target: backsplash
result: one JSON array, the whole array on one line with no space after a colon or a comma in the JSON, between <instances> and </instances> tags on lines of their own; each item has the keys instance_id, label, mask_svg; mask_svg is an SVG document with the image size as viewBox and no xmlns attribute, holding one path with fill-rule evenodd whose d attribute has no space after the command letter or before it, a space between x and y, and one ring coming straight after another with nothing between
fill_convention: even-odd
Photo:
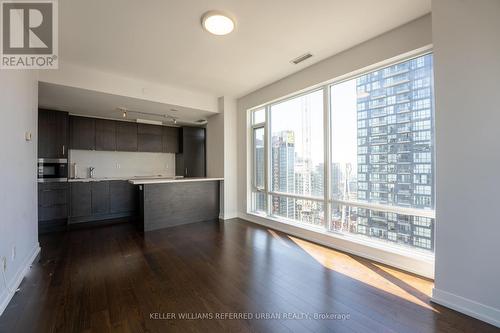
<instances>
[{"instance_id":1,"label":"backsplash","mask_svg":"<svg viewBox=\"0 0 500 333\"><path fill-rule=\"evenodd\" d=\"M76 163L77 178L89 178L89 167L95 167L95 178L114 177L150 176L159 175L168 177L175 175L175 154L163 153L125 152L96 151L78 150L70 150L69 155L70 171L71 169L71 163Z\"/></svg>"}]
</instances>

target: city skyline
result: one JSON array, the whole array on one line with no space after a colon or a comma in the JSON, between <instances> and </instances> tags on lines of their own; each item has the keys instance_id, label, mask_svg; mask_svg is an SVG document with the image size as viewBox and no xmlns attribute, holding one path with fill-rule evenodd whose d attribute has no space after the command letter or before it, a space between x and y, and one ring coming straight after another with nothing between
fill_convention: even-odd
<instances>
[{"instance_id":1,"label":"city skyline","mask_svg":"<svg viewBox=\"0 0 500 333\"><path fill-rule=\"evenodd\" d=\"M433 171L434 167L433 124L432 55L429 54L387 67L331 86L331 194L333 199L351 202L354 206L332 204L332 225L326 226L323 202L277 195L271 195L271 214L305 223L324 226L330 231L350 233L432 251L434 247L434 219L423 217L357 208L356 202L430 210L434 207ZM320 198L324 198L324 186L323 91L316 91L270 106L270 189L274 192ZM262 180L264 176L264 129L262 128L262 142L256 142L256 153ZM257 206L265 212L267 199L265 194L257 194Z\"/></svg>"}]
</instances>

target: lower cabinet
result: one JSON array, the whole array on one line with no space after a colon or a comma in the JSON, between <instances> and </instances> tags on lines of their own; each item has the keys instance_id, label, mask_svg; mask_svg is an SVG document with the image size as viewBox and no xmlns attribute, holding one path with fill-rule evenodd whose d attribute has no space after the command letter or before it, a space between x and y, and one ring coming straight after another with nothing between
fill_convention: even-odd
<instances>
[{"instance_id":1,"label":"lower cabinet","mask_svg":"<svg viewBox=\"0 0 500 333\"><path fill-rule=\"evenodd\" d=\"M70 190L70 218L92 216L91 183L89 182L75 182L71 183Z\"/></svg>"},{"instance_id":2,"label":"lower cabinet","mask_svg":"<svg viewBox=\"0 0 500 333\"><path fill-rule=\"evenodd\" d=\"M79 223L134 216L137 212L138 200L137 187L127 182L129 181L93 181L91 182L72 182L70 188L70 210L69 223Z\"/></svg>"},{"instance_id":3,"label":"lower cabinet","mask_svg":"<svg viewBox=\"0 0 500 333\"><path fill-rule=\"evenodd\" d=\"M109 181L110 203L110 212L113 214L119 213L136 212L138 208L138 195L137 186L131 184L126 181Z\"/></svg>"},{"instance_id":4,"label":"lower cabinet","mask_svg":"<svg viewBox=\"0 0 500 333\"><path fill-rule=\"evenodd\" d=\"M38 183L38 215L39 233L44 233L54 231L62 230L66 228L68 215L68 183Z\"/></svg>"},{"instance_id":5,"label":"lower cabinet","mask_svg":"<svg viewBox=\"0 0 500 333\"><path fill-rule=\"evenodd\" d=\"M108 181L100 181L96 182L91 182L91 201L92 215L106 214L110 214L110 187Z\"/></svg>"}]
</instances>

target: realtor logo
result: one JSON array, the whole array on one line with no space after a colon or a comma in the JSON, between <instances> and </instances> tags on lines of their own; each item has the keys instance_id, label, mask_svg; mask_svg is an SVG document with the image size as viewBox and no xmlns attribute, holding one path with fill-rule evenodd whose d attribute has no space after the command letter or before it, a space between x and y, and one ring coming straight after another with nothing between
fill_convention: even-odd
<instances>
[{"instance_id":1,"label":"realtor logo","mask_svg":"<svg viewBox=\"0 0 500 333\"><path fill-rule=\"evenodd\" d=\"M58 65L57 6L56 0L38 1L22 2L24 1L0 0L1 8L1 46L0 55L1 57L0 68L5 69L57 69Z\"/></svg>"}]
</instances>

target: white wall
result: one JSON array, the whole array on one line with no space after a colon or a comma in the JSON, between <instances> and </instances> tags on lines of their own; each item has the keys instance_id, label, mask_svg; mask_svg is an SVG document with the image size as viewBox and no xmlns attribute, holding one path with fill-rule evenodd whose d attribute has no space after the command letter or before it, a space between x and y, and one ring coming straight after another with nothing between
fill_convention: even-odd
<instances>
[{"instance_id":1,"label":"white wall","mask_svg":"<svg viewBox=\"0 0 500 333\"><path fill-rule=\"evenodd\" d=\"M319 84L352 72L419 48L432 43L431 16L429 14L359 45L321 61L302 70L242 97L238 101L239 109L253 107Z\"/></svg>"},{"instance_id":2,"label":"white wall","mask_svg":"<svg viewBox=\"0 0 500 333\"><path fill-rule=\"evenodd\" d=\"M8 290L5 286L1 275L2 265L0 259L0 315L13 295L8 289L15 290L21 281L39 250L37 223L37 184L36 180L37 140L37 92L36 73L31 71L0 70L0 173L2 177L2 188L0 192L0 257L7 257L6 277ZM32 132L32 141L26 142L25 137L25 132ZM16 247L16 258L12 259L12 247Z\"/></svg>"},{"instance_id":3,"label":"white wall","mask_svg":"<svg viewBox=\"0 0 500 333\"><path fill-rule=\"evenodd\" d=\"M95 167L95 178L114 177L151 176L175 176L175 154L163 153L129 152L94 151L82 150L69 150L69 163L76 163L77 175L78 178L85 178L89 177L88 167Z\"/></svg>"},{"instance_id":4,"label":"white wall","mask_svg":"<svg viewBox=\"0 0 500 333\"><path fill-rule=\"evenodd\" d=\"M119 75L73 64L60 61L59 70L40 71L40 81L67 86L97 91L105 93L147 100L162 103L177 105L189 108L198 109L216 113L217 111L217 98L210 94L183 89L176 87Z\"/></svg>"},{"instance_id":5,"label":"white wall","mask_svg":"<svg viewBox=\"0 0 500 333\"><path fill-rule=\"evenodd\" d=\"M372 65L380 63L416 50L428 47L432 44L432 36L431 15L425 16L343 52L333 56L239 99L237 120L238 132L237 148L238 152L238 211L239 217L258 223L264 224L329 246L384 262L389 262L398 267L429 277L434 276L434 264L431 260L419 258L411 259L387 252L376 251L366 246L318 234L314 235L299 228L282 224L269 219L257 218L246 213L248 184L247 183L249 169L246 164L249 159L249 152L247 148L248 133L247 110L251 108L296 92L349 74L364 69L368 69Z\"/></svg>"},{"instance_id":6,"label":"white wall","mask_svg":"<svg viewBox=\"0 0 500 333\"><path fill-rule=\"evenodd\" d=\"M218 100L218 108L219 114L209 117L206 128L207 136L206 142L207 150L207 177L221 178L224 177L224 98L220 97Z\"/></svg>"},{"instance_id":7,"label":"white wall","mask_svg":"<svg viewBox=\"0 0 500 333\"><path fill-rule=\"evenodd\" d=\"M500 98L500 0L441 0L432 2L432 10L435 74L437 170L436 267L434 301L500 326L500 214L498 207L500 196L500 148L499 144Z\"/></svg>"},{"instance_id":8,"label":"white wall","mask_svg":"<svg viewBox=\"0 0 500 333\"><path fill-rule=\"evenodd\" d=\"M237 137L236 123L237 117L236 99L229 97L221 97L218 99L219 107L218 105L219 114L212 116L208 119L207 130L207 177L221 177L225 179L222 185L221 208L221 218L228 219L237 217L237 151L236 147Z\"/></svg>"},{"instance_id":9,"label":"white wall","mask_svg":"<svg viewBox=\"0 0 500 333\"><path fill-rule=\"evenodd\" d=\"M238 216L238 183L240 175L238 168L238 159L239 153L237 149L238 136L237 125L237 104L236 99L229 97L224 97L224 193L225 191L224 200L224 219L230 219Z\"/></svg>"}]
</instances>

